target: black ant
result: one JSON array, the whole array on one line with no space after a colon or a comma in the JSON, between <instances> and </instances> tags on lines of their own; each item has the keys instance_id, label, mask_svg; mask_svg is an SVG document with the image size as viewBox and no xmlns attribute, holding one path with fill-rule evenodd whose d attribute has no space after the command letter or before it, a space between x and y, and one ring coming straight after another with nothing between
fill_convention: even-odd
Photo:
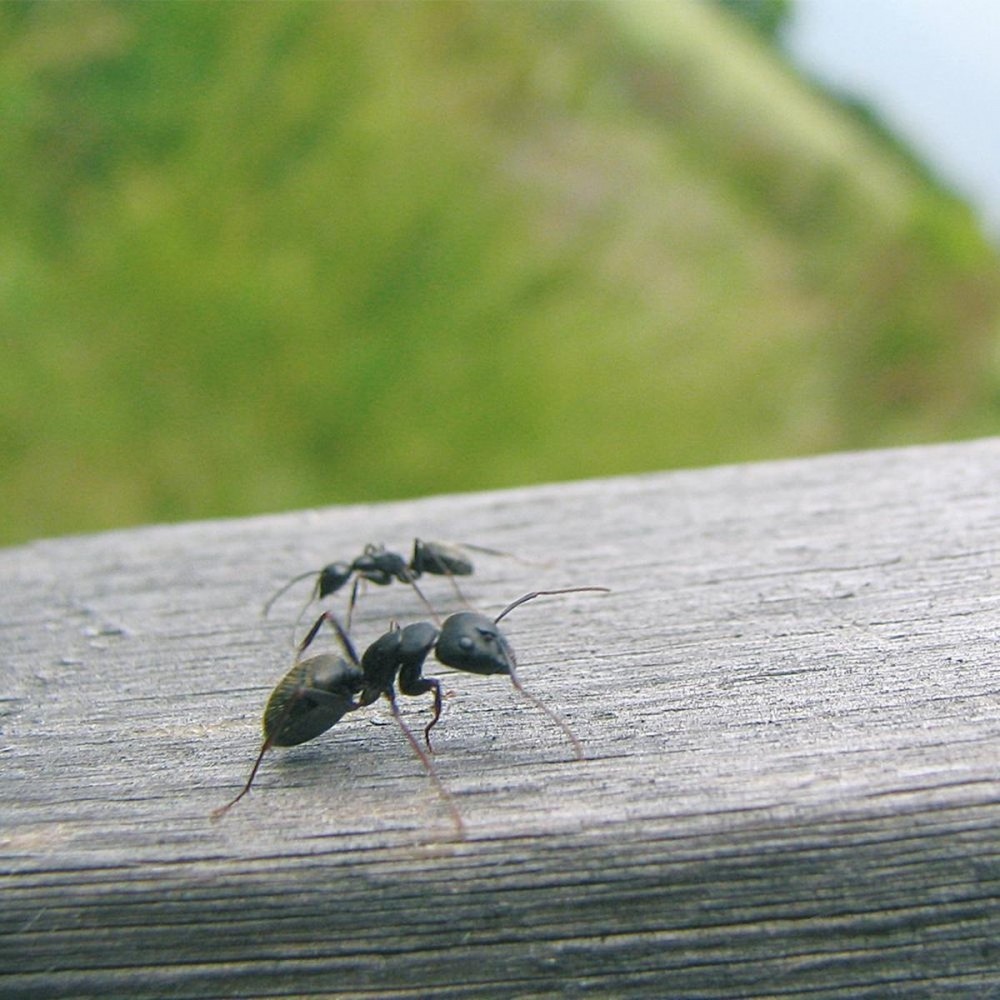
<instances>
[{"instance_id":1,"label":"black ant","mask_svg":"<svg viewBox=\"0 0 1000 1000\"><path fill-rule=\"evenodd\" d=\"M371 704L383 695L390 703L392 714L448 808L459 836L465 836L461 816L435 770L427 751L431 751L430 732L440 718L442 707L441 681L421 676L424 663L431 651L442 664L473 674L507 674L518 692L543 712L566 734L577 759L584 759L581 742L562 719L524 689L517 674L514 651L497 625L514 608L541 596L590 591L608 591L603 587L581 587L529 592L510 604L495 618L473 611L458 612L445 619L440 628L430 622L418 622L401 628L396 624L370 645L359 659L351 639L331 611L320 615L299 647L299 655L307 649L326 622L334 629L348 660L326 653L295 664L276 686L266 705L263 719L264 741L244 787L232 800L211 814L217 820L248 793L264 756L272 746L293 746L313 738L334 726L346 713ZM425 751L401 717L395 691L397 680L400 692L410 697L433 692L433 715L424 730Z\"/></svg>"},{"instance_id":2,"label":"black ant","mask_svg":"<svg viewBox=\"0 0 1000 1000\"><path fill-rule=\"evenodd\" d=\"M439 542L424 541L418 538L414 540L412 554L408 562L401 554L388 550L383 545L367 544L361 555L351 562L333 562L318 570L311 570L293 577L268 599L261 612L266 616L274 602L295 584L310 577L315 577L316 581L309 602L322 599L340 590L353 578L354 582L348 604L347 625L349 629L360 583L366 581L382 587L396 581L410 585L425 606L436 617L435 611L416 583L417 579L424 574L444 575L450 578L460 599L464 600L454 577L471 575L474 571L473 563L465 556L465 550L474 550L494 555L505 555L497 550L466 544L457 546Z\"/></svg>"}]
</instances>

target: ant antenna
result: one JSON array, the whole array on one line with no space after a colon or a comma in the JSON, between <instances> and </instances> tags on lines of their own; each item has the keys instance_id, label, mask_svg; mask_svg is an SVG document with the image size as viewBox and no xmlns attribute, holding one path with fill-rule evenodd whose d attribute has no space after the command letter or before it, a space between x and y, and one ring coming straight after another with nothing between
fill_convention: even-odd
<instances>
[{"instance_id":1,"label":"ant antenna","mask_svg":"<svg viewBox=\"0 0 1000 1000\"><path fill-rule=\"evenodd\" d=\"M586 586L553 590L544 590L527 593L510 604L494 618L494 622L498 624L500 620L517 607L540 596L544 596L583 592L610 592L610 588L597 586Z\"/></svg>"},{"instance_id":2,"label":"ant antenna","mask_svg":"<svg viewBox=\"0 0 1000 1000\"><path fill-rule=\"evenodd\" d=\"M584 752L580 740L565 721L539 699L524 688L517 673L513 650L504 643L500 641L499 648L507 664L512 684L521 695L549 718L555 725L561 729L573 748L577 760L584 760ZM610 592L610 587L589 586L552 590L534 591L526 594L510 604L493 620L495 624L517 607L538 597L581 592Z\"/></svg>"},{"instance_id":3,"label":"ant antenna","mask_svg":"<svg viewBox=\"0 0 1000 1000\"><path fill-rule=\"evenodd\" d=\"M585 760L582 744L579 739L567 723L539 699L524 688L516 672L512 658L508 656L509 674L513 686L519 693L523 697L543 713L557 726L561 729L573 748L576 760Z\"/></svg>"}]
</instances>

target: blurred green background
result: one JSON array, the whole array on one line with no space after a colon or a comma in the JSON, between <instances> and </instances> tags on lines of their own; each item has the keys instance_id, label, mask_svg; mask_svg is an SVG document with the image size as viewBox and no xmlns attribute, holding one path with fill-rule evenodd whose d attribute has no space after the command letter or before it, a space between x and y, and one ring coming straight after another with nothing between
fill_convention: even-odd
<instances>
[{"instance_id":1,"label":"blurred green background","mask_svg":"<svg viewBox=\"0 0 1000 1000\"><path fill-rule=\"evenodd\" d=\"M1 542L144 522L205 517L978 435L1000 428L997 351L1000 322L1000 266L969 211L871 121L801 80L770 41L767 18L785 4L751 3L763 29L711 3L292 3L3 3L0 7L0 320Z\"/></svg>"}]
</instances>

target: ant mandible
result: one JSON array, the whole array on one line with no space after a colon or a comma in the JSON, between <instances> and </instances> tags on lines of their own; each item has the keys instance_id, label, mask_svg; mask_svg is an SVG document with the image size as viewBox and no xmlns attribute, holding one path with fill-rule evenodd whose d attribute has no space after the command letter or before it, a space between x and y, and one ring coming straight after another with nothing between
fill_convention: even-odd
<instances>
[{"instance_id":1,"label":"ant mandible","mask_svg":"<svg viewBox=\"0 0 1000 1000\"><path fill-rule=\"evenodd\" d=\"M459 546L438 542L425 541L418 538L413 543L412 554L408 562L401 554L388 550L383 545L367 544L360 555L351 562L333 562L318 570L311 570L293 577L269 598L261 611L265 617L276 600L295 584L310 577L317 578L312 593L307 604L337 592L353 579L346 620L349 628L361 580L380 586L386 586L396 581L410 585L425 606L434 615L435 611L415 581L424 574L449 576L460 599L464 600L454 577L471 575L474 571L473 563L465 556L465 550L473 550L495 555L505 555L497 550L469 544Z\"/></svg>"},{"instance_id":2,"label":"ant mandible","mask_svg":"<svg viewBox=\"0 0 1000 1000\"><path fill-rule=\"evenodd\" d=\"M264 740L246 784L234 798L211 814L217 820L249 792L264 755L273 746L294 746L327 731L347 713L371 704L383 695L389 702L392 714L448 808L459 838L464 836L464 825L452 798L438 776L427 751L431 751L430 732L440 718L442 703L441 682L421 676L424 663L431 650L440 663L468 673L508 675L517 691L550 718L566 735L577 759L583 759L582 744L566 723L543 703L524 689L517 674L513 649L497 625L513 609L537 597L589 591L608 592L603 586L527 592L493 618L474 611L457 612L445 619L440 628L430 622L418 622L401 628L396 624L372 643L359 660L351 639L331 611L320 615L298 648L301 656L327 622L335 631L348 660L326 653L295 664L276 686L267 703L263 718ZM400 692L410 697L433 692L433 715L424 730L425 752L400 715L395 689L397 680Z\"/></svg>"}]
</instances>

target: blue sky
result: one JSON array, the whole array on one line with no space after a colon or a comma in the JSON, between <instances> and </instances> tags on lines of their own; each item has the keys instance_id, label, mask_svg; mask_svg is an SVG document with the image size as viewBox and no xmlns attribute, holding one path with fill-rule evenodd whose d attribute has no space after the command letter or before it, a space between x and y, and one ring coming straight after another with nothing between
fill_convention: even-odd
<instances>
[{"instance_id":1,"label":"blue sky","mask_svg":"<svg viewBox=\"0 0 1000 1000\"><path fill-rule=\"evenodd\" d=\"M884 120L916 150L945 182L977 208L986 231L1000 241L1000 0L795 0L790 31L785 35L786 46L798 63L820 79L866 100L876 108Z\"/></svg>"}]
</instances>

